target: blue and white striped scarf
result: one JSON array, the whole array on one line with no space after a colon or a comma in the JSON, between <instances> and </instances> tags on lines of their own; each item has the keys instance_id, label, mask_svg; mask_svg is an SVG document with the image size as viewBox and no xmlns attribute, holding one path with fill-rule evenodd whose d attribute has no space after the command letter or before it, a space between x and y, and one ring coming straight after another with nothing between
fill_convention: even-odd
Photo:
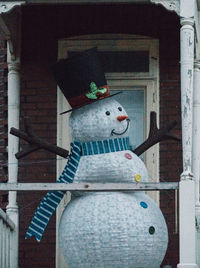
<instances>
[{"instance_id":1,"label":"blue and white striped scarf","mask_svg":"<svg viewBox=\"0 0 200 268\"><path fill-rule=\"evenodd\" d=\"M81 155L82 156L98 154L101 154L126 150L130 150L129 140L128 136L125 138L121 138L111 139L100 141L87 142L83 143L77 142L71 143L71 153L68 161L61 175L57 181L57 183L72 183L74 179L76 171L78 167ZM47 193L39 205L33 217L25 236L26 239L34 235L38 242L41 240L43 233L52 215L56 209L65 194L65 191L60 191L52 190Z\"/></svg>"}]
</instances>

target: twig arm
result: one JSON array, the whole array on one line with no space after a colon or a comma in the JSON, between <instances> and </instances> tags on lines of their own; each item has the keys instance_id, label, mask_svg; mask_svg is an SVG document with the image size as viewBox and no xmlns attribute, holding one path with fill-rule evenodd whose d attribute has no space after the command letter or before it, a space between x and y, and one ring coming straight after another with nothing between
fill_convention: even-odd
<instances>
[{"instance_id":1,"label":"twig arm","mask_svg":"<svg viewBox=\"0 0 200 268\"><path fill-rule=\"evenodd\" d=\"M156 114L155 112L151 112L150 117L150 128L149 135L146 141L145 141L134 150L133 151L135 154L139 156L140 155L151 147L157 143L161 141L172 139L178 141L180 141L180 139L174 135L169 132L178 124L176 123L178 122L174 121L159 129L158 130L156 119Z\"/></svg>"},{"instance_id":2,"label":"twig arm","mask_svg":"<svg viewBox=\"0 0 200 268\"><path fill-rule=\"evenodd\" d=\"M16 156L18 159L26 155L39 149L45 149L62 157L67 158L68 154L69 156L69 151L55 145L53 145L46 141L33 134L34 135L29 135L26 133L15 128L11 128L10 133L11 134L20 138L21 138L29 143L30 145L27 149L17 153Z\"/></svg>"},{"instance_id":3,"label":"twig arm","mask_svg":"<svg viewBox=\"0 0 200 268\"><path fill-rule=\"evenodd\" d=\"M19 159L26 156L27 155L40 149L42 148L37 145L29 145L28 148L22 150L15 154L16 158Z\"/></svg>"}]
</instances>

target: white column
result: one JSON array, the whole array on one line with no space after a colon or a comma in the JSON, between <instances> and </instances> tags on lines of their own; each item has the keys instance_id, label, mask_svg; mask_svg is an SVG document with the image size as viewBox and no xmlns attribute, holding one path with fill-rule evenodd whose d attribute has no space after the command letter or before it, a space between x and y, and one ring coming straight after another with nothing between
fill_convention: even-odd
<instances>
[{"instance_id":1,"label":"white column","mask_svg":"<svg viewBox=\"0 0 200 268\"><path fill-rule=\"evenodd\" d=\"M183 157L183 173L181 174L181 178L179 192L179 224L180 253L180 262L177 267L180 268L197 268L196 259L196 250L195 227L195 184L193 176L191 171L192 167L192 135L193 103L193 76L194 54L194 20L189 18L181 18L181 26L182 24L180 35L181 33L181 98L182 120L182 135Z\"/></svg>"},{"instance_id":2,"label":"white column","mask_svg":"<svg viewBox=\"0 0 200 268\"><path fill-rule=\"evenodd\" d=\"M200 60L196 60L194 64L194 85L193 106L193 152L192 157L193 155L192 164L192 170L195 180L195 194L196 210L198 209L199 213L200 211L199 193L200 187L199 188L200 172Z\"/></svg>"},{"instance_id":3,"label":"white column","mask_svg":"<svg viewBox=\"0 0 200 268\"><path fill-rule=\"evenodd\" d=\"M192 163L192 113L193 105L192 107L193 101L193 76L194 54L194 30L193 26L194 22L192 19L181 19L181 26L182 24L181 31L181 98L182 120L182 135L183 157L183 176L185 175L187 180L189 175L190 179L193 177L191 173Z\"/></svg>"},{"instance_id":4,"label":"white column","mask_svg":"<svg viewBox=\"0 0 200 268\"><path fill-rule=\"evenodd\" d=\"M194 88L193 109L193 161L192 159L193 172L195 180L195 200L196 206L195 204L196 225L196 246L197 264L200 265L200 204L199 200L200 182L200 144L199 140L200 134L200 119L199 121L200 115L200 86L199 88L200 82L200 60L196 60L194 66Z\"/></svg>"},{"instance_id":5,"label":"white column","mask_svg":"<svg viewBox=\"0 0 200 268\"><path fill-rule=\"evenodd\" d=\"M20 85L19 64L19 60L14 60L10 53L9 46L8 42L8 51L7 53L8 57L7 62L8 60L8 132L11 127L19 128L19 118L20 96ZM6 211L8 215L15 225L14 233L11 237L12 239L10 242L11 249L10 256L10 263L12 264L12 268L18 268L18 252L19 230L19 215L17 201L17 196L16 192L9 191L9 200ZM19 139L12 135L8 134L8 183L16 183L18 176L18 161L15 156L19 149Z\"/></svg>"},{"instance_id":6,"label":"white column","mask_svg":"<svg viewBox=\"0 0 200 268\"><path fill-rule=\"evenodd\" d=\"M192 162L194 178L195 178L195 199L196 207L195 205L196 223L196 246L197 264L200 265L200 204L199 200L200 182L200 144L199 140L200 134L200 119L199 121L200 115L200 86L199 88L200 82L200 60L196 60L194 66L194 88L193 109L193 160Z\"/></svg>"}]
</instances>

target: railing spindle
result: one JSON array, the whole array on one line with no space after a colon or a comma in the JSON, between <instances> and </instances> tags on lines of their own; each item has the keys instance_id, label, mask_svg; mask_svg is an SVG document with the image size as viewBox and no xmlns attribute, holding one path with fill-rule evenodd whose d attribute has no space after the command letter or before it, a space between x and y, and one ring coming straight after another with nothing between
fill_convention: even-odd
<instances>
[{"instance_id":1,"label":"railing spindle","mask_svg":"<svg viewBox=\"0 0 200 268\"><path fill-rule=\"evenodd\" d=\"M11 267L10 264L10 235L11 231L12 230L8 229L7 234L7 267L11 268L9 267Z\"/></svg>"},{"instance_id":2,"label":"railing spindle","mask_svg":"<svg viewBox=\"0 0 200 268\"><path fill-rule=\"evenodd\" d=\"M10 264L10 254L11 246L10 241L14 227L15 227L13 223L9 218L7 214L2 210L0 208L0 268L12 268Z\"/></svg>"},{"instance_id":3,"label":"railing spindle","mask_svg":"<svg viewBox=\"0 0 200 268\"><path fill-rule=\"evenodd\" d=\"M2 243L3 241L2 250L2 266L3 268L6 267L5 258L6 256L5 245L6 247L5 243L6 245L5 233L7 228L6 227L5 223L3 223L2 226Z\"/></svg>"}]
</instances>

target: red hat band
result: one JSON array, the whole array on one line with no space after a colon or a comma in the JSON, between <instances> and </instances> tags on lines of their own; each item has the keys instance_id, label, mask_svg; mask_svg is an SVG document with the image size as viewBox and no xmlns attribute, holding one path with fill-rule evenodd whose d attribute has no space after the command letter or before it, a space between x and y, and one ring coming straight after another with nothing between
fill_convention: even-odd
<instances>
[{"instance_id":1,"label":"red hat band","mask_svg":"<svg viewBox=\"0 0 200 268\"><path fill-rule=\"evenodd\" d=\"M69 104L71 105L72 109L76 109L86 105L97 101L98 100L103 99L109 96L110 96L109 89L108 85L106 85L99 88L99 92L98 90L95 95L96 97L95 99L91 98L84 93L78 96L74 97L68 99ZM103 93L101 93L100 89L105 89L107 90Z\"/></svg>"}]
</instances>

